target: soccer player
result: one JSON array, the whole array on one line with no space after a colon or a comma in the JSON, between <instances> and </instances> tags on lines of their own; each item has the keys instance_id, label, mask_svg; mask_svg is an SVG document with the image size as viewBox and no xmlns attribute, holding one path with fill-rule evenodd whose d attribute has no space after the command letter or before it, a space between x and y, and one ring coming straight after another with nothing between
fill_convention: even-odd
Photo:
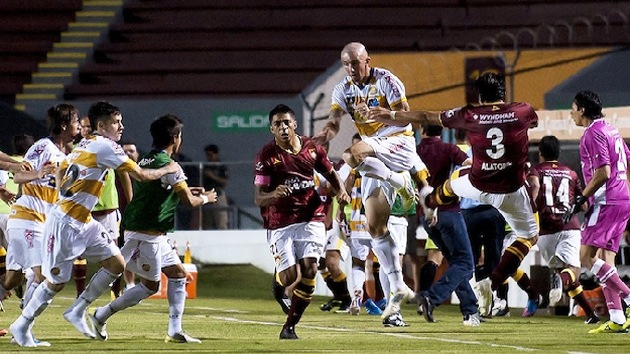
<instances>
[{"instance_id":1,"label":"soccer player","mask_svg":"<svg viewBox=\"0 0 630 354\"><path fill-rule=\"evenodd\" d=\"M414 151L415 145L411 125L397 126L386 125L368 118L369 108L381 106L394 110L409 111L404 85L395 75L384 69L370 67L370 58L364 44L353 42L346 45L341 52L341 61L348 75L332 91L332 104L328 121L322 131L313 137L318 143L323 144L334 138L339 132L341 120L345 112L350 115L362 137L361 141L351 146L344 154L344 160L353 168L362 175L362 193L368 225L368 230L373 240L373 250L390 281L394 295L381 316L385 318L400 310L400 304L405 300L413 297L414 293L404 282L397 248L387 227L391 207L397 192L402 196L405 209L413 202L416 193L411 181L408 171L414 169L414 173L426 170Z\"/></svg>"},{"instance_id":2,"label":"soccer player","mask_svg":"<svg viewBox=\"0 0 630 354\"><path fill-rule=\"evenodd\" d=\"M169 325L165 343L201 343L199 339L190 336L182 331L182 320L186 296L186 272L166 233L173 231L176 207L180 202L192 208L216 201L216 192L212 190L201 193L201 189L188 187L185 174L181 168L176 172L164 176L159 180L136 183L136 193L126 209L123 220L125 243L121 251L126 263L126 268L137 274L141 279L140 284L124 292L120 297L88 314L88 318L92 324L97 338L101 340L107 340L106 321L117 312L136 305L158 291L160 282L160 274L164 273L168 278ZM161 168L173 162L171 156L181 147L183 124L177 116L165 115L158 118L151 124L150 131L153 138L152 150L140 160L139 166L143 168Z\"/></svg>"},{"instance_id":3,"label":"soccer player","mask_svg":"<svg viewBox=\"0 0 630 354\"><path fill-rule=\"evenodd\" d=\"M589 91L580 91L576 95L572 104L571 116L576 125L586 127L580 141L580 158L585 186L581 195L576 196L572 211L579 211L581 206L588 201L590 206L582 226L582 244L580 250L581 265L592 271L600 280L611 320L594 329L588 333L608 333L627 332L630 322L622 309L621 299L630 305L630 289L620 278L614 263L615 256L619 249L619 244L630 215L630 194L628 190L628 160L630 152L618 130L604 119L601 99L596 93Z\"/></svg>"},{"instance_id":4,"label":"soccer player","mask_svg":"<svg viewBox=\"0 0 630 354\"><path fill-rule=\"evenodd\" d=\"M88 113L92 127L96 127L94 134L84 138L67 158L61 163L57 181L59 190L59 200L51 206L46 216L42 254L42 274L47 278L34 291L31 299L24 308L21 314L10 326L10 330L19 346L31 347L36 346L32 333L31 326L36 318L44 311L53 299L71 278L73 261L81 255L100 262L103 267L92 278L85 290L73 304L64 313L64 318L90 339L96 337L88 325L85 316L86 308L106 290L109 286L124 270L124 261L119 250L103 226L91 217L91 211L100 196L108 169L128 171L136 180L155 180L166 174L177 172L180 168L178 164L172 163L159 169L149 170L142 169L128 157L117 143L123 133L122 115L119 109L107 102L98 102L91 106Z\"/></svg>"},{"instance_id":5,"label":"soccer player","mask_svg":"<svg viewBox=\"0 0 630 354\"><path fill-rule=\"evenodd\" d=\"M449 128L463 128L467 130L468 139L472 147L473 166L456 171L445 184L435 189L426 199L432 207L456 202L457 196L470 198L492 205L498 209L519 237L506 250L490 276L491 280L485 279L480 282L479 303L492 303L492 290L496 290L518 267L538 238L538 227L531 201L525 184L528 144L528 129L537 126L538 116L528 103L505 103L505 85L504 78L494 73L484 73L475 82L479 98L479 105L471 105L442 112L428 111L418 111L410 112L390 111L382 107L372 108L369 118L391 125L405 125L411 123L423 125L442 125Z\"/></svg>"},{"instance_id":6,"label":"soccer player","mask_svg":"<svg viewBox=\"0 0 630 354\"><path fill-rule=\"evenodd\" d=\"M429 236L435 243L441 251L449 266L446 272L427 290L419 293L419 300L422 305L423 314L427 322L435 322L433 314L434 309L441 304L455 292L460 301L460 308L465 326L479 326L480 322L477 307L477 299L468 281L472 278L474 267L472 251L463 217L459 209L458 202L443 206L432 216L427 214L423 220L423 225ZM455 145L446 143L441 140L442 126L438 125L427 125L422 127L422 139L417 147L417 152L423 161L426 161L429 172L428 182L431 187L437 188L448 179L454 166L469 165L471 161L466 154Z\"/></svg>"},{"instance_id":7,"label":"soccer player","mask_svg":"<svg viewBox=\"0 0 630 354\"><path fill-rule=\"evenodd\" d=\"M255 204L260 207L264 225L268 232L267 240L269 248L276 262L276 269L279 282L283 285L293 284L298 279L297 264L301 273L301 278L294 287L286 321L279 336L280 339L298 339L294 329L311 301L317 273L317 263L322 254L326 240L325 217L323 205L315 188L314 171L323 174L342 205L349 203L349 197L345 190L339 177L322 146L318 145L310 138L296 134L297 124L294 111L286 105L279 104L269 112L270 131L275 137L257 153L255 161Z\"/></svg>"},{"instance_id":8,"label":"soccer player","mask_svg":"<svg viewBox=\"0 0 630 354\"><path fill-rule=\"evenodd\" d=\"M543 258L556 273L553 278L560 277L560 288L552 288L549 293L550 305L553 305L559 301L564 291L584 309L587 318L585 322L589 324L598 323L599 319L584 296L582 287L579 280L581 271L579 250L581 241L580 225L576 215L572 216L567 223L563 223L563 215L575 201L576 196L582 195L582 186L577 173L564 164L558 162L560 151L560 141L554 136L545 136L540 140L539 149L540 164L531 168L527 178L532 190L532 196L535 200L538 209L540 224L540 236L537 244Z\"/></svg>"},{"instance_id":9,"label":"soccer player","mask_svg":"<svg viewBox=\"0 0 630 354\"><path fill-rule=\"evenodd\" d=\"M348 312L352 300L348 290L347 277L344 271L341 269L340 262L343 258L341 251L344 242L340 234L340 227L334 215L336 205L333 199L334 195L332 191L329 187L328 182L322 174L315 172L315 182L316 188L324 206L326 217L325 221L326 227L327 240L324 249L324 257L321 258L319 264L319 271L331 292L333 293L333 298L326 303L320 306L321 311L331 311L334 307L338 307L337 313L341 313ZM327 145L323 147L328 151Z\"/></svg>"},{"instance_id":10,"label":"soccer player","mask_svg":"<svg viewBox=\"0 0 630 354\"><path fill-rule=\"evenodd\" d=\"M29 165L29 171L15 172L13 181L21 185L21 195L11 207L12 211L7 222L8 244L7 266L8 272L0 284L0 299L3 299L8 291L21 284L23 280L23 271L30 268L34 273L34 279L29 285L24 296L23 306L29 303L34 291L44 279L42 272L42 244L44 240L44 224L50 208L57 200L55 171L57 167L71 150L73 140L79 133L78 111L74 106L66 104L60 104L50 108L47 112L48 130L49 136L39 140L30 147L25 154L23 162ZM50 343L35 341L37 346L46 346Z\"/></svg>"}]
</instances>

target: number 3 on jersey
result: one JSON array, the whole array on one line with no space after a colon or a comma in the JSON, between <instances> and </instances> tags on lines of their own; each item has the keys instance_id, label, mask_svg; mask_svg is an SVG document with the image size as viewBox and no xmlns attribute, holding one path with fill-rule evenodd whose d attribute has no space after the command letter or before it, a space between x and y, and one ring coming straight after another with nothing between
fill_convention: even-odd
<instances>
[{"instance_id":1,"label":"number 3 on jersey","mask_svg":"<svg viewBox=\"0 0 630 354\"><path fill-rule=\"evenodd\" d=\"M486 152L490 158L495 160L500 158L504 156L505 152L505 147L502 143L504 136L503 131L499 128L494 127L489 129L486 135L487 139L491 139L491 148L486 149Z\"/></svg>"}]
</instances>

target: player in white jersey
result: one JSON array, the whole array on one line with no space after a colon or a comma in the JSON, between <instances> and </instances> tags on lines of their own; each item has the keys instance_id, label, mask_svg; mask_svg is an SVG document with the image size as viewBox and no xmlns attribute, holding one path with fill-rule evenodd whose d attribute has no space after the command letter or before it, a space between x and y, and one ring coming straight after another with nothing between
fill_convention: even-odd
<instances>
[{"instance_id":1,"label":"player in white jersey","mask_svg":"<svg viewBox=\"0 0 630 354\"><path fill-rule=\"evenodd\" d=\"M387 228L390 209L397 191L403 198L405 206L409 206L413 201L415 194L408 171L427 171L415 152L415 145L411 125L401 126L390 126L368 119L369 108L380 106L387 107L393 110L409 110L404 86L398 78L387 70L370 67L370 58L363 44L354 42L346 45L341 52L341 61L348 75L334 89L332 95L332 104L328 122L321 132L313 137L322 144L334 138L339 130L342 117L346 112L350 115L362 137L362 141L351 146L344 154L344 160L364 177L362 191L369 232L373 240L374 251L392 284L392 290L395 294L383 313L383 319L399 310L400 304L406 299L414 296L413 292L404 284L400 262L398 262L399 252Z\"/></svg>"},{"instance_id":2,"label":"player in white jersey","mask_svg":"<svg viewBox=\"0 0 630 354\"><path fill-rule=\"evenodd\" d=\"M45 219L51 205L57 201L57 197L55 173L56 168L71 150L73 140L79 133L78 111L74 106L66 104L60 104L50 108L47 112L47 117L49 128L49 136L41 139L34 143L25 154L23 162L29 166L31 170L14 173L14 182L21 185L18 198L12 206L7 225L8 242L7 267L7 274L0 284L0 300L9 291L23 282L23 271L31 268L34 274L34 278L25 293L23 304L28 303L34 290L44 279L41 271L42 257L41 253Z\"/></svg>"},{"instance_id":3,"label":"player in white jersey","mask_svg":"<svg viewBox=\"0 0 630 354\"><path fill-rule=\"evenodd\" d=\"M56 294L61 291L72 275L72 265L75 259L80 256L100 262L103 267L92 278L86 289L64 314L64 318L90 339L97 337L88 326L85 316L88 305L101 295L124 270L124 260L118 248L102 225L91 218L91 211L100 196L108 169L127 171L136 180L155 180L168 173L175 173L181 167L174 162L160 169L148 170L142 169L128 157L117 143L123 132L122 115L119 109L107 102L97 102L90 107L88 115L95 130L94 134L84 138L61 165L57 176L64 175L59 181L59 200L50 209L47 215L44 233L45 237L42 256L42 272L46 279L35 290L31 299L15 322L9 327L18 345L29 347L36 346L31 329L34 319L43 312Z\"/></svg>"}]
</instances>

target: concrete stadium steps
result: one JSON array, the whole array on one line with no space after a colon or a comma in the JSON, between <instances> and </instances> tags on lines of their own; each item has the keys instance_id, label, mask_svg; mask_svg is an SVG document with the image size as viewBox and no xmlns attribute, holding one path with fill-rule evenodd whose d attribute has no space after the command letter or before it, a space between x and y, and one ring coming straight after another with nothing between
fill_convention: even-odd
<instances>
[{"instance_id":1,"label":"concrete stadium steps","mask_svg":"<svg viewBox=\"0 0 630 354\"><path fill-rule=\"evenodd\" d=\"M79 67L91 57L95 46L99 41L122 8L124 0L83 0L81 9L74 13L74 19L67 24L67 28L60 33L58 40L54 42L51 49L46 53L45 60L39 63L32 75L31 82L23 85L21 93L16 95L16 101L15 108L25 110L32 101L43 100L58 100L63 99L64 87L72 83L74 75L78 73Z\"/></svg>"}]
</instances>

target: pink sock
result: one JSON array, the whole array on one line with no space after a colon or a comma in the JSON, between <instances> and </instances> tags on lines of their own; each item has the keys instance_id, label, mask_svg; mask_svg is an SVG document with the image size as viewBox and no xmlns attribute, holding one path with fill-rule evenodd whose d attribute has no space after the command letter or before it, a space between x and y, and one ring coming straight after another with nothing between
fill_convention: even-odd
<instances>
[{"instance_id":1,"label":"pink sock","mask_svg":"<svg viewBox=\"0 0 630 354\"><path fill-rule=\"evenodd\" d=\"M623 298L627 298L630 294L630 288L621 280L615 267L613 267L605 262L601 267L597 273L597 275L601 282L611 289L611 290L616 292L617 296L621 296Z\"/></svg>"},{"instance_id":2,"label":"pink sock","mask_svg":"<svg viewBox=\"0 0 630 354\"><path fill-rule=\"evenodd\" d=\"M604 296L606 300L606 304L608 309L611 310L622 310L621 299L618 295L616 291L611 289L607 286L605 284L602 288Z\"/></svg>"}]
</instances>

